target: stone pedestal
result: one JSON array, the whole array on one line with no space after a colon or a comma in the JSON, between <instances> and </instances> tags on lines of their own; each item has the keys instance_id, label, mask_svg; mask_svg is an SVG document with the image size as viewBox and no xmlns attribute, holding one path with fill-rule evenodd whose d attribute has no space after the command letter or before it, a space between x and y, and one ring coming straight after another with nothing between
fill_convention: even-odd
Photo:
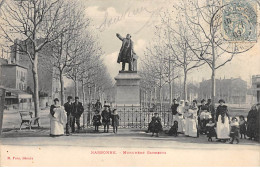
<instances>
[{"instance_id":1,"label":"stone pedestal","mask_svg":"<svg viewBox=\"0 0 260 173\"><path fill-rule=\"evenodd\" d=\"M140 104L140 81L141 77L138 75L137 71L120 71L118 75L115 77L116 83L116 105L119 106L139 106Z\"/></svg>"}]
</instances>

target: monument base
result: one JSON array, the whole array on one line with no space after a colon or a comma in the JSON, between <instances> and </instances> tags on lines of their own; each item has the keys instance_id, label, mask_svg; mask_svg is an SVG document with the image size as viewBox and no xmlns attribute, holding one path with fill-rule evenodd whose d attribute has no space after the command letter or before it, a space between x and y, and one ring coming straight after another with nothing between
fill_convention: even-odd
<instances>
[{"instance_id":1,"label":"monument base","mask_svg":"<svg viewBox=\"0 0 260 173\"><path fill-rule=\"evenodd\" d=\"M119 71L119 74L115 77L116 83L116 105L119 106L140 106L140 81L141 77L138 75L137 71Z\"/></svg>"}]
</instances>

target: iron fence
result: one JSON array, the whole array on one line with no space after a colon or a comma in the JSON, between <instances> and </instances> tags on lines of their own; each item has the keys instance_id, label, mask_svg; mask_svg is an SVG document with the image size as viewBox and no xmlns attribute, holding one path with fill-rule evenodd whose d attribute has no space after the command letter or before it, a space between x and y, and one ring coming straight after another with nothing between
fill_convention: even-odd
<instances>
[{"instance_id":1,"label":"iron fence","mask_svg":"<svg viewBox=\"0 0 260 173\"><path fill-rule=\"evenodd\" d=\"M119 116L119 127L124 128L148 128L148 125L154 115L154 113L158 113L158 115L161 119L161 121L163 128L170 128L173 124L173 117L171 111L168 107L164 106L160 108L151 108L139 106L116 106L117 111ZM93 127L93 123L92 120L95 113L94 114L95 109L90 108L85 111L86 120L85 127Z\"/></svg>"}]
</instances>

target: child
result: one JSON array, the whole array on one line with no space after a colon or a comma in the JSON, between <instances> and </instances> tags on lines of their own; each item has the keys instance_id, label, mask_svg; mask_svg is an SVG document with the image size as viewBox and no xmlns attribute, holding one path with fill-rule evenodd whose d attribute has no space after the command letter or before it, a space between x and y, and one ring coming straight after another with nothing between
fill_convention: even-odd
<instances>
[{"instance_id":1,"label":"child","mask_svg":"<svg viewBox=\"0 0 260 173\"><path fill-rule=\"evenodd\" d=\"M172 135L176 137L178 136L177 131L178 133L178 121L174 121L174 123L170 130L169 131L168 133L171 137Z\"/></svg>"},{"instance_id":2,"label":"child","mask_svg":"<svg viewBox=\"0 0 260 173\"><path fill-rule=\"evenodd\" d=\"M234 117L232 119L231 125L230 123L231 129L230 134L231 140L230 144L233 144L234 140L236 140L238 145L239 141L239 125L237 121L237 119L238 118Z\"/></svg>"},{"instance_id":3,"label":"child","mask_svg":"<svg viewBox=\"0 0 260 173\"><path fill-rule=\"evenodd\" d=\"M96 109L95 114L93 117L93 124L95 127L95 131L98 132L99 131L98 128L101 124L100 119L101 121L101 115L99 114L99 110L97 110Z\"/></svg>"},{"instance_id":4,"label":"child","mask_svg":"<svg viewBox=\"0 0 260 173\"><path fill-rule=\"evenodd\" d=\"M118 128L119 124L119 116L117 112L117 109L114 109L112 113L112 120L113 132L116 133L117 133Z\"/></svg>"},{"instance_id":5,"label":"child","mask_svg":"<svg viewBox=\"0 0 260 173\"><path fill-rule=\"evenodd\" d=\"M160 117L156 117L154 124L154 128L152 132L152 136L154 136L154 133L156 133L156 137L159 137L159 132L163 131L162 130L161 119Z\"/></svg>"},{"instance_id":6,"label":"child","mask_svg":"<svg viewBox=\"0 0 260 173\"><path fill-rule=\"evenodd\" d=\"M214 124L212 118L211 120L210 118L209 123L206 124L206 132L208 139L208 141L212 142L212 137L216 137L215 127L214 129L215 125L215 122Z\"/></svg>"},{"instance_id":7,"label":"child","mask_svg":"<svg viewBox=\"0 0 260 173\"><path fill-rule=\"evenodd\" d=\"M239 116L239 126L241 138L241 140L243 135L244 135L244 139L246 139L246 131L247 133L246 126L246 122L244 116L240 115L242 116Z\"/></svg>"},{"instance_id":8,"label":"child","mask_svg":"<svg viewBox=\"0 0 260 173\"><path fill-rule=\"evenodd\" d=\"M156 119L157 113L155 113L154 116L153 116L151 121L148 126L148 133L153 131L154 130L154 126Z\"/></svg>"}]
</instances>

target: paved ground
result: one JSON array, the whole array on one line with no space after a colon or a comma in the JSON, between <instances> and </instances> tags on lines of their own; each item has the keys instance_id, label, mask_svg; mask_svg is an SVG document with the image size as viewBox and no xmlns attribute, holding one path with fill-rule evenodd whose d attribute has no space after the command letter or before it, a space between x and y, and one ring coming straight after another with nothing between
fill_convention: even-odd
<instances>
[{"instance_id":1,"label":"paved ground","mask_svg":"<svg viewBox=\"0 0 260 173\"><path fill-rule=\"evenodd\" d=\"M10 123L8 125L4 124L4 131L0 139L0 150L1 156L0 164L3 166L95 166L186 166L260 166L260 146L257 142L244 139L241 140L239 144L233 144L214 142L208 142L205 135L196 138L186 137L182 135L178 137L173 137L162 134L158 137L151 137L151 134L144 131L147 129L119 129L118 134L108 133L95 133L89 128L71 136L65 136L53 138L49 136L49 130L48 126L49 120L45 115L45 111L42 111L41 118L41 123L42 127L40 129L34 128L30 131L29 129L18 130L16 125L19 121L15 112L8 112L5 117L4 123L12 122L15 128L10 128ZM102 151L110 151L108 153Z\"/></svg>"}]
</instances>

